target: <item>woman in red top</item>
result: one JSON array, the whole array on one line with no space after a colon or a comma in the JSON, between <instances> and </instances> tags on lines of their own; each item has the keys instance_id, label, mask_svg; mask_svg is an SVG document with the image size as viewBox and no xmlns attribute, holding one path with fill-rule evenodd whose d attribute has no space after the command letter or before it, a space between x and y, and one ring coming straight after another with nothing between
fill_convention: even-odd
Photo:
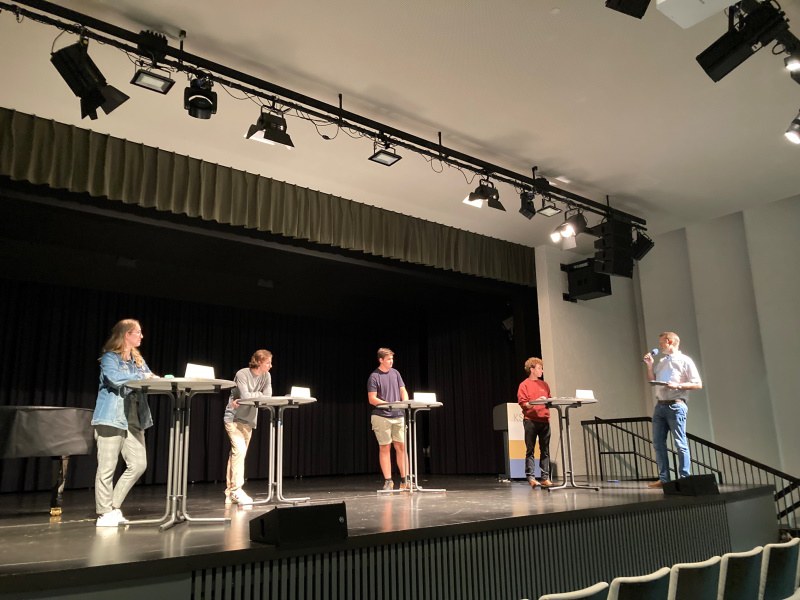
<instances>
[{"instance_id":1,"label":"woman in red top","mask_svg":"<svg viewBox=\"0 0 800 600\"><path fill-rule=\"evenodd\" d=\"M550 479L550 462L549 447L551 432L549 421L550 416L548 408L541 404L532 404L533 401L544 400L551 397L550 389L547 383L541 379L543 372L543 363L540 358L532 357L525 361L525 370L528 376L519 386L517 396L524 415L524 426L526 450L526 460L525 467L527 480L532 488L541 487L549 487L553 485ZM537 437L539 442L540 457L539 461L540 471L540 482L534 477L534 452Z\"/></svg>"}]
</instances>

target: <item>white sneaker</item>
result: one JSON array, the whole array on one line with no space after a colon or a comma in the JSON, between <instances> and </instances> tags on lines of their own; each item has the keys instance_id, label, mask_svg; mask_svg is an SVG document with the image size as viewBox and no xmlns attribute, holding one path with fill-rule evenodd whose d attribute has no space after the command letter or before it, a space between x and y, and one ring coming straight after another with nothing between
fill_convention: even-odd
<instances>
[{"instance_id":1,"label":"white sneaker","mask_svg":"<svg viewBox=\"0 0 800 600\"><path fill-rule=\"evenodd\" d=\"M244 505L253 503L253 499L242 490L241 489L230 493L230 501L237 504Z\"/></svg>"},{"instance_id":2,"label":"white sneaker","mask_svg":"<svg viewBox=\"0 0 800 600\"><path fill-rule=\"evenodd\" d=\"M96 521L96 527L116 527L127 524L128 522L122 514L120 509L112 509L112 510L98 517Z\"/></svg>"}]
</instances>

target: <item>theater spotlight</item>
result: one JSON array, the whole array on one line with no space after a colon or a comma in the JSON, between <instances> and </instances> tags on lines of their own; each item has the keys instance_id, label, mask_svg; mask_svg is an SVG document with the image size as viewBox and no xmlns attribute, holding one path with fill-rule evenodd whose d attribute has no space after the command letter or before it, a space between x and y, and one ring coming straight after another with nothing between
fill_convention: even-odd
<instances>
[{"instance_id":1,"label":"theater spotlight","mask_svg":"<svg viewBox=\"0 0 800 600\"><path fill-rule=\"evenodd\" d=\"M207 76L201 76L191 80L189 86L185 88L184 95L184 107L190 116L199 119L208 119L217 112L217 93L212 91L213 81Z\"/></svg>"},{"instance_id":2,"label":"theater spotlight","mask_svg":"<svg viewBox=\"0 0 800 600\"><path fill-rule=\"evenodd\" d=\"M163 94L167 94L175 83L168 71L162 71L160 74L156 68L142 66L136 72L130 83L143 88Z\"/></svg>"},{"instance_id":3,"label":"theater spotlight","mask_svg":"<svg viewBox=\"0 0 800 600\"><path fill-rule=\"evenodd\" d=\"M731 12L728 31L709 47L696 57L697 61L711 79L717 82L761 48L769 44L788 32L789 26L782 11L775 7L772 2L758 2L754 0L744 0L730 8Z\"/></svg>"},{"instance_id":4,"label":"theater spotlight","mask_svg":"<svg viewBox=\"0 0 800 600\"><path fill-rule=\"evenodd\" d=\"M567 238L574 238L576 235L585 231L587 226L587 222L583 213L578 210L571 216L566 217L564 222L556 228L550 237L554 243Z\"/></svg>"},{"instance_id":5,"label":"theater spotlight","mask_svg":"<svg viewBox=\"0 0 800 600\"><path fill-rule=\"evenodd\" d=\"M487 179L482 179L474 191L469 193L463 200L464 203L474 207L481 208L486 201L489 207L504 211L505 209L499 200L499 193L492 182Z\"/></svg>"},{"instance_id":6,"label":"theater spotlight","mask_svg":"<svg viewBox=\"0 0 800 600\"><path fill-rule=\"evenodd\" d=\"M521 206L519 212L529 220L535 216L537 211L534 204L535 192L528 190L526 190L520 193L520 200Z\"/></svg>"},{"instance_id":7,"label":"theater spotlight","mask_svg":"<svg viewBox=\"0 0 800 600\"><path fill-rule=\"evenodd\" d=\"M551 217L556 215L562 212L561 208L558 207L552 199L546 199L543 195L542 200L542 206L537 212L547 217Z\"/></svg>"},{"instance_id":8,"label":"theater spotlight","mask_svg":"<svg viewBox=\"0 0 800 600\"><path fill-rule=\"evenodd\" d=\"M605 5L608 8L639 19L642 19L650 3L650 0L606 0Z\"/></svg>"},{"instance_id":9,"label":"theater spotlight","mask_svg":"<svg viewBox=\"0 0 800 600\"><path fill-rule=\"evenodd\" d=\"M785 67L787 70L793 73L800 71L800 52L794 52L788 56L784 59Z\"/></svg>"},{"instance_id":10,"label":"theater spotlight","mask_svg":"<svg viewBox=\"0 0 800 600\"><path fill-rule=\"evenodd\" d=\"M255 124L250 126L244 138L272 145L278 144L290 149L295 147L287 131L286 121L283 113L276 109L264 109L267 107L262 107L262 112Z\"/></svg>"},{"instance_id":11,"label":"theater spotlight","mask_svg":"<svg viewBox=\"0 0 800 600\"><path fill-rule=\"evenodd\" d=\"M395 152L388 142L382 142L374 141L373 148L374 152L368 159L372 161L387 166L391 166L403 158Z\"/></svg>"},{"instance_id":12,"label":"theater spotlight","mask_svg":"<svg viewBox=\"0 0 800 600\"><path fill-rule=\"evenodd\" d=\"M795 144L800 144L800 111L798 114L793 120L784 135L791 142Z\"/></svg>"},{"instance_id":13,"label":"theater spotlight","mask_svg":"<svg viewBox=\"0 0 800 600\"><path fill-rule=\"evenodd\" d=\"M81 114L82 119L88 116L93 120L97 118L97 108L102 109L107 115L130 98L127 95L112 86L108 85L106 80L88 54L88 40L82 37L78 42L51 54L51 62L76 96L80 98Z\"/></svg>"}]
</instances>

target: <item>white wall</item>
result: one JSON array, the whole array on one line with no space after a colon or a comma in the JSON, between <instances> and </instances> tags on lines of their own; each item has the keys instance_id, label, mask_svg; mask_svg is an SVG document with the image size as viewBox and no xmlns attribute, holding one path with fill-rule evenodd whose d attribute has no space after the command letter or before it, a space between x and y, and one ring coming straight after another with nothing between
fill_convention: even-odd
<instances>
[{"instance_id":1,"label":"white wall","mask_svg":"<svg viewBox=\"0 0 800 600\"><path fill-rule=\"evenodd\" d=\"M549 383L553 396L574 396L576 389L592 389L599 403L573 410L571 414L575 475L586 475L585 458L580 421L599 416L603 418L618 418L650 415L647 399L649 394L643 375L634 282L629 279L612 277L612 296L574 303L563 301L562 294L567 291L566 274L560 270L560 265L581 260L582 256L569 252L563 252L553 246L543 246L536 249L537 290L545 380ZM557 425L553 414L553 438L551 442L551 456L560 463Z\"/></svg>"},{"instance_id":2,"label":"white wall","mask_svg":"<svg viewBox=\"0 0 800 600\"><path fill-rule=\"evenodd\" d=\"M573 428L577 475L586 473L579 421L596 415L608 418L646 416L652 413L651 390L647 389L640 357L644 351L656 345L659 332L673 330L681 336L681 349L695 359L704 382L704 390L691 393L688 431L794 476L800 476L800 252L800 196L794 197L654 237L655 247L641 262L633 280L612 276L612 296L575 303L564 302L561 294L567 290L566 277L559 265L584 258L549 246L537 247L536 268L545 378L556 396L569 396L578 388L592 388L600 403L574 411ZM550 451L558 449L555 440Z\"/></svg>"},{"instance_id":3,"label":"white wall","mask_svg":"<svg viewBox=\"0 0 800 600\"><path fill-rule=\"evenodd\" d=\"M650 337L662 329L674 329L682 336L682 349L697 359L705 385L704 394L696 394L690 403L689 430L738 453L794 475L800 475L800 444L797 432L800 421L800 407L797 368L800 361L800 329L798 325L800 236L795 229L800 220L800 197L795 197L747 211L736 213L655 238L656 246L641 264L641 283L645 329Z\"/></svg>"}]
</instances>

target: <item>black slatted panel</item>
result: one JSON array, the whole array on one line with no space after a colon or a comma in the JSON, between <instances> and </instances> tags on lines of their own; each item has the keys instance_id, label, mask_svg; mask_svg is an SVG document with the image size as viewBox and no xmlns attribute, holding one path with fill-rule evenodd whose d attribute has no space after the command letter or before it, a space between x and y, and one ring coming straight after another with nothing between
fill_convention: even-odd
<instances>
[{"instance_id":1,"label":"black slatted panel","mask_svg":"<svg viewBox=\"0 0 800 600\"><path fill-rule=\"evenodd\" d=\"M699 561L730 550L730 537L724 504L718 503L670 507L656 510L410 542L200 570L193 573L193 600L282 600L371 598L391 600L507 599L536 598L545 593L573 590L619 576L641 575L675 563Z\"/></svg>"}]
</instances>

